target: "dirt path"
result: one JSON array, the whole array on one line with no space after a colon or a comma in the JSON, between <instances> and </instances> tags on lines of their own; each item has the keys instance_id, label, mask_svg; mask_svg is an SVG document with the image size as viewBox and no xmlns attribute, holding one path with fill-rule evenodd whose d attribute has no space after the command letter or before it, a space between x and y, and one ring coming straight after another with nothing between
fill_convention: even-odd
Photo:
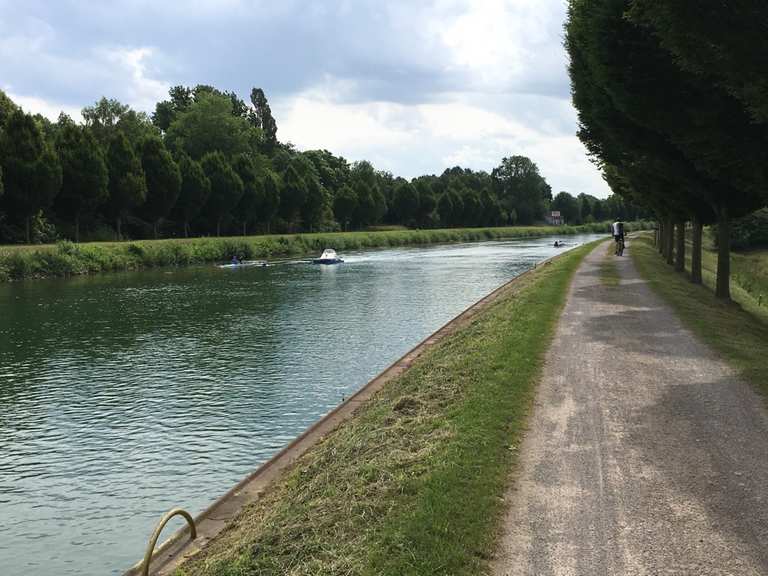
<instances>
[{"instance_id":1,"label":"dirt path","mask_svg":"<svg viewBox=\"0 0 768 576\"><path fill-rule=\"evenodd\" d=\"M586 259L576 274L547 362L521 456L518 476L506 498L510 506L493 571L495 575L576 576L623 575L768 575L768 415L764 400L736 377L733 371L687 331L671 310L641 280L628 256L617 260L622 285L613 288L601 285L599 265L606 249L601 245Z\"/></svg>"}]
</instances>

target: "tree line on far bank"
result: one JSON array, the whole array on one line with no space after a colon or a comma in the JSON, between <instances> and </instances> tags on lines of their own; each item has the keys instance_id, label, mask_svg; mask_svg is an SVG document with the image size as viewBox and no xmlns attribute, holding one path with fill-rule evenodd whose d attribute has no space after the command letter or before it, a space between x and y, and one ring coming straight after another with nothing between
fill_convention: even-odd
<instances>
[{"instance_id":1,"label":"tree line on far bank","mask_svg":"<svg viewBox=\"0 0 768 576\"><path fill-rule=\"evenodd\" d=\"M727 3L661 2L650 0L570 0L565 42L569 54L573 101L579 113L581 138L616 194L653 210L660 224L659 250L680 272L686 269L686 223L691 224L693 242L691 281L701 283L702 226L716 225L718 250L716 296L729 299L731 229L734 220L768 205L768 88L765 65L768 60L768 45L764 42L765 24L768 20L768 4L751 0L735 0ZM765 212L759 212L738 225L740 232L765 222Z\"/></svg>"},{"instance_id":2,"label":"tree line on far bank","mask_svg":"<svg viewBox=\"0 0 768 576\"><path fill-rule=\"evenodd\" d=\"M375 169L367 160L352 163L325 150L300 151L277 140L277 126L263 91L254 87L248 105L233 92L224 92L210 86L172 87L168 100L158 103L151 117L105 97L82 111L83 125L62 113L56 123L24 112L0 91L0 242L106 239L360 229L377 225L399 225L422 228L527 224L543 221L550 210L559 210L571 225L614 218L635 219L647 215L618 196L603 200L581 193L577 198L563 191L555 196L534 162L522 156L507 157L490 173L454 167L439 176L427 175L409 180Z\"/></svg>"}]
</instances>

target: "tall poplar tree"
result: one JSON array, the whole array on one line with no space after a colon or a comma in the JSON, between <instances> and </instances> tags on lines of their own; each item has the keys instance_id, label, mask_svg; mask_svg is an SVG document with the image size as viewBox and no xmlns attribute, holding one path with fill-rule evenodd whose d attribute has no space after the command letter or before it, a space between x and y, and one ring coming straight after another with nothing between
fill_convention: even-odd
<instances>
[{"instance_id":1,"label":"tall poplar tree","mask_svg":"<svg viewBox=\"0 0 768 576\"><path fill-rule=\"evenodd\" d=\"M142 213L153 225L153 233L155 239L159 237L159 227L163 219L167 217L173 208L179 196L181 187L181 176L178 166L159 138L151 138L144 141L141 153L141 164L145 175L147 191L146 200L142 208Z\"/></svg>"},{"instance_id":2,"label":"tall poplar tree","mask_svg":"<svg viewBox=\"0 0 768 576\"><path fill-rule=\"evenodd\" d=\"M182 221L183 225L184 236L189 237L189 224L201 211L207 202L211 189L211 183L200 163L192 159L187 155L182 153L178 163L181 180L180 193L173 211L174 216Z\"/></svg>"},{"instance_id":3,"label":"tall poplar tree","mask_svg":"<svg viewBox=\"0 0 768 576\"><path fill-rule=\"evenodd\" d=\"M253 106L251 117L252 124L261 130L263 134L266 151L271 152L277 146L277 125L272 113L263 89L254 87L251 92L251 102Z\"/></svg>"},{"instance_id":4,"label":"tall poplar tree","mask_svg":"<svg viewBox=\"0 0 768 576\"><path fill-rule=\"evenodd\" d=\"M10 216L24 222L26 243L31 242L31 217L50 206L61 188L62 176L61 166L54 150L44 139L42 132L32 116L17 108L9 117L5 127L0 134L0 162L2 166L5 192L4 203Z\"/></svg>"},{"instance_id":5,"label":"tall poplar tree","mask_svg":"<svg viewBox=\"0 0 768 576\"><path fill-rule=\"evenodd\" d=\"M293 165L289 165L287 170L283 179L283 186L281 192L281 199L280 210L281 214L292 228L306 200L307 194L307 186L305 181L301 177Z\"/></svg>"},{"instance_id":6,"label":"tall poplar tree","mask_svg":"<svg viewBox=\"0 0 768 576\"><path fill-rule=\"evenodd\" d=\"M265 225L267 233L269 233L271 220L275 217L279 209L281 196L280 187L281 187L279 177L271 170L267 170L262 179L262 202L258 211L259 221Z\"/></svg>"},{"instance_id":7,"label":"tall poplar tree","mask_svg":"<svg viewBox=\"0 0 768 576\"><path fill-rule=\"evenodd\" d=\"M352 220L356 210L358 200L354 190L348 185L344 185L337 193L333 203L333 209L335 217L342 227L342 229L346 231Z\"/></svg>"},{"instance_id":8,"label":"tall poplar tree","mask_svg":"<svg viewBox=\"0 0 768 576\"><path fill-rule=\"evenodd\" d=\"M201 164L211 184L211 191L205 209L215 223L216 235L220 236L222 223L239 201L243 193L243 182L221 152L211 152L202 157Z\"/></svg>"},{"instance_id":9,"label":"tall poplar tree","mask_svg":"<svg viewBox=\"0 0 768 576\"><path fill-rule=\"evenodd\" d=\"M319 225L322 220L324 212L328 204L326 196L326 191L317 178L309 178L306 183L307 191L306 199L301 209L302 220L305 227L312 231Z\"/></svg>"},{"instance_id":10,"label":"tall poplar tree","mask_svg":"<svg viewBox=\"0 0 768 576\"><path fill-rule=\"evenodd\" d=\"M240 154L233 159L232 166L235 171L241 179L243 183L243 194L234 210L235 217L242 225L242 234L247 236L248 224L258 221L258 212L263 201L263 182L259 176L259 169L252 157L248 154Z\"/></svg>"},{"instance_id":11,"label":"tall poplar tree","mask_svg":"<svg viewBox=\"0 0 768 576\"><path fill-rule=\"evenodd\" d=\"M62 114L58 122L56 145L62 168L62 185L60 194L56 198L55 209L57 214L66 218L73 222L75 231L74 236L75 242L79 242L81 218L85 214L91 213L109 198L109 175L103 151L89 128L75 124L70 118Z\"/></svg>"},{"instance_id":12,"label":"tall poplar tree","mask_svg":"<svg viewBox=\"0 0 768 576\"><path fill-rule=\"evenodd\" d=\"M419 205L419 198L417 190L410 184L406 182L401 182L395 188L392 208L396 221L408 225L416 218Z\"/></svg>"},{"instance_id":13,"label":"tall poplar tree","mask_svg":"<svg viewBox=\"0 0 768 576\"><path fill-rule=\"evenodd\" d=\"M107 205L107 211L115 219L117 240L122 239L122 224L125 217L145 202L147 191L145 175L139 157L122 131L117 130L110 140L107 156L107 163L109 171L109 199Z\"/></svg>"}]
</instances>

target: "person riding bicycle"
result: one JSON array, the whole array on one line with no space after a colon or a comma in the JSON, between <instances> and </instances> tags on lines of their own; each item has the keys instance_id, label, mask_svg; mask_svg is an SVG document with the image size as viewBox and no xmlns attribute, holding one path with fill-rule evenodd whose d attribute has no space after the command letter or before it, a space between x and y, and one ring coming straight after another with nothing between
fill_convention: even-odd
<instances>
[{"instance_id":1,"label":"person riding bicycle","mask_svg":"<svg viewBox=\"0 0 768 576\"><path fill-rule=\"evenodd\" d=\"M624 223L620 219L616 219L618 220L612 224L612 231L616 245L616 254L622 255L624 247L625 236L624 227Z\"/></svg>"}]
</instances>

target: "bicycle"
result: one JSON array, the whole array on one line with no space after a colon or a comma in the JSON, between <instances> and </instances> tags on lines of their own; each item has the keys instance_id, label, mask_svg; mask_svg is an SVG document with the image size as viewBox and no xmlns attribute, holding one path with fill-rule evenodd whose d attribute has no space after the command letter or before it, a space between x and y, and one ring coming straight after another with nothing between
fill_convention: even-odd
<instances>
[{"instance_id":1,"label":"bicycle","mask_svg":"<svg viewBox=\"0 0 768 576\"><path fill-rule=\"evenodd\" d=\"M625 248L625 243L623 235L615 240L615 255L620 256L622 256Z\"/></svg>"}]
</instances>

